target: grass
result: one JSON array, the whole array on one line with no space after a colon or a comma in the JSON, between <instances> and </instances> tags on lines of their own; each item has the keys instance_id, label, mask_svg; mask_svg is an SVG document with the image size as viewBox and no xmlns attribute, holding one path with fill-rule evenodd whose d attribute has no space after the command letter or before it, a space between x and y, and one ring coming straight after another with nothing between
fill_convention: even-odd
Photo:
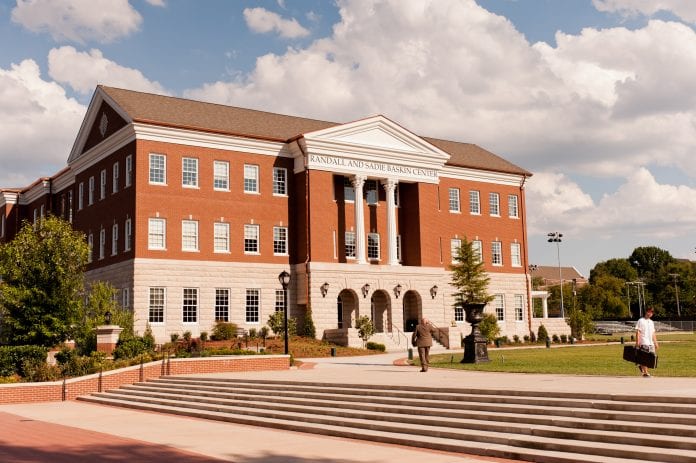
<instances>
[{"instance_id":1,"label":"grass","mask_svg":"<svg viewBox=\"0 0 696 463\"><path fill-rule=\"evenodd\" d=\"M490 362L475 364L460 364L461 354L444 354L432 355L430 366L475 371L488 371L522 373L568 374L606 376L636 376L638 372L635 364L622 360L623 345L618 343L609 345L599 344L588 344L550 348L488 349ZM658 368L654 372L657 377L696 377L696 334L681 334L679 335L662 335L657 337L660 343Z\"/></svg>"}]
</instances>

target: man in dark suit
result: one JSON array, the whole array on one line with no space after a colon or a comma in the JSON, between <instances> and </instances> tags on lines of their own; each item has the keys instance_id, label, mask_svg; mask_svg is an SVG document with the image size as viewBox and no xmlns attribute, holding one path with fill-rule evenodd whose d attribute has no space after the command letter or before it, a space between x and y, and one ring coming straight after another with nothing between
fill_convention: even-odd
<instances>
[{"instance_id":1,"label":"man in dark suit","mask_svg":"<svg viewBox=\"0 0 696 463\"><path fill-rule=\"evenodd\" d=\"M427 372L429 364L429 351L433 341L433 336L437 336L437 330L426 318L422 318L421 322L417 326L414 331L412 337L412 344L417 347L420 361L422 367L420 371L423 372Z\"/></svg>"}]
</instances>

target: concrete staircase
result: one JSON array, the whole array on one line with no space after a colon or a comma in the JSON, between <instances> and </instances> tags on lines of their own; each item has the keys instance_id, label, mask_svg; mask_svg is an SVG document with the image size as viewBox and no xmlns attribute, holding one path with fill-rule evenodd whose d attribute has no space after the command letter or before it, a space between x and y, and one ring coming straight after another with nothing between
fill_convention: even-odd
<instances>
[{"instance_id":1,"label":"concrete staircase","mask_svg":"<svg viewBox=\"0 0 696 463\"><path fill-rule=\"evenodd\" d=\"M537 393L528 391L371 385L353 385L306 382L182 377L165 377L77 399L89 402L200 418L445 451L537 462L562 463L578 462L611 463L638 461L696 463L696 398L598 394L590 393Z\"/></svg>"}]
</instances>

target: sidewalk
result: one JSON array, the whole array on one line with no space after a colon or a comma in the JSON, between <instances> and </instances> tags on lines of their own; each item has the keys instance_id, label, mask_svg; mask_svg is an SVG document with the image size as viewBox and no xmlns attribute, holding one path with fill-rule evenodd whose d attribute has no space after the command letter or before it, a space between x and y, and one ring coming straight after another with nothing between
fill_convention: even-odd
<instances>
[{"instance_id":1,"label":"sidewalk","mask_svg":"<svg viewBox=\"0 0 696 463\"><path fill-rule=\"evenodd\" d=\"M466 462L504 462L509 460L455 454L284 431L93 405L80 402L58 402L52 403L10 405L0 406L0 460L4 463L121 461L161 463L174 460L196 462L230 461L242 463L359 463L420 463L424 460L433 463ZM405 356L402 352L371 356L301 359L305 366L285 371L248 372L200 375L205 376L288 380L356 384L381 384L571 392L618 394L635 394L694 397L696 393L696 378L677 378L605 377L490 373L435 369L420 374L418 367L393 365ZM447 351L457 359L461 358L461 351Z\"/></svg>"}]
</instances>

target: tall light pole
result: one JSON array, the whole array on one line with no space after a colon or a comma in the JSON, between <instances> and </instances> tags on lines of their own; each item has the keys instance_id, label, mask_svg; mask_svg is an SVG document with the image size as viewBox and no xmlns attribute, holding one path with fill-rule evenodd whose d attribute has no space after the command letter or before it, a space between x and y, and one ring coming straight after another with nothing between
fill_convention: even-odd
<instances>
[{"instance_id":1,"label":"tall light pole","mask_svg":"<svg viewBox=\"0 0 696 463\"><path fill-rule=\"evenodd\" d=\"M559 270L560 292L560 302L561 318L564 318L564 312L563 289L563 284L561 264L560 257L560 244L562 241L563 234L558 232L552 232L547 234L548 238L547 242L556 243L557 249L558 264Z\"/></svg>"},{"instance_id":2,"label":"tall light pole","mask_svg":"<svg viewBox=\"0 0 696 463\"><path fill-rule=\"evenodd\" d=\"M290 282L290 274L285 270L280 273L278 277L279 281L282 286L284 294L284 352L287 356L289 352L288 321L288 294L287 289Z\"/></svg>"},{"instance_id":3,"label":"tall light pole","mask_svg":"<svg viewBox=\"0 0 696 463\"><path fill-rule=\"evenodd\" d=\"M674 282L676 298L678 317L681 317L680 310L680 306L678 289L677 280L679 276L679 274L675 273L668 274L674 278Z\"/></svg>"}]
</instances>

